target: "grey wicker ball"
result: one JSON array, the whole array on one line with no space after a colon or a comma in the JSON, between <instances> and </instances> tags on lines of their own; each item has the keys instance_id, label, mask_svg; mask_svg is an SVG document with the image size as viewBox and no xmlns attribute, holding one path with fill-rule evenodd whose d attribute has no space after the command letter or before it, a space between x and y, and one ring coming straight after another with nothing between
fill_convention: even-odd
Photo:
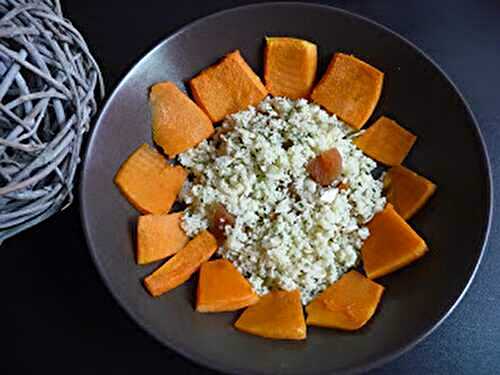
<instances>
[{"instance_id":1,"label":"grey wicker ball","mask_svg":"<svg viewBox=\"0 0 500 375\"><path fill-rule=\"evenodd\" d=\"M0 242L13 235L42 221L68 205L73 199L72 191L76 169L79 162L82 139L96 110L95 94L104 95L104 88L100 71L82 36L62 14L59 0L0 0Z\"/></svg>"}]
</instances>

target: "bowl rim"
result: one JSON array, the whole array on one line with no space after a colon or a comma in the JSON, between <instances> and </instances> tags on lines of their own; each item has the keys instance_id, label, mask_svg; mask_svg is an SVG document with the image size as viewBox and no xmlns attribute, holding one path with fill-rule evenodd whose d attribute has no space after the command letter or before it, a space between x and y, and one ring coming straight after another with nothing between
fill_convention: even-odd
<instances>
[{"instance_id":1,"label":"bowl rim","mask_svg":"<svg viewBox=\"0 0 500 375\"><path fill-rule=\"evenodd\" d=\"M139 57L121 78L99 111L99 115L90 132L85 147L83 161L80 173L79 191L80 217L88 250L102 280L113 297L132 320L159 343L194 363L226 373L244 373L258 374L259 372L245 370L228 366L214 360L189 351L188 349L176 347L170 342L145 325L136 313L132 311L126 303L121 300L113 288L110 280L103 270L92 242L84 203L85 199L83 187L87 178L87 166L92 154L96 132L115 97L125 83L135 72L142 61L155 53L172 39L199 24L221 16L242 11L270 7L295 7L314 8L339 14L360 21L368 23L385 31L409 46L437 69L458 96L473 124L474 130L481 146L481 152L487 176L486 194L487 218L481 234L481 248L473 269L468 276L468 280L460 293L440 318L430 323L429 327L423 328L421 332L400 348L391 351L376 359L363 362L356 365L337 370L337 373L362 373L381 366L395 359L410 350L432 333L448 318L462 300L469 289L476 275L485 253L492 224L493 202L493 184L491 164L486 144L477 120L468 103L460 90L443 69L426 53L405 37L376 21L345 9L328 5L296 1L256 3L233 7L212 13L190 22L172 32L155 44L155 46ZM327 368L315 374L321 374L332 373Z\"/></svg>"}]
</instances>

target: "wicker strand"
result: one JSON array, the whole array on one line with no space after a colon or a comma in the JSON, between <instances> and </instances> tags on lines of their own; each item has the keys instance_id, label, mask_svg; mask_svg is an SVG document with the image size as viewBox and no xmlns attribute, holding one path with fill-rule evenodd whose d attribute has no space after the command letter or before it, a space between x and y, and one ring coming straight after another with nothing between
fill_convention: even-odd
<instances>
[{"instance_id":1,"label":"wicker strand","mask_svg":"<svg viewBox=\"0 0 500 375\"><path fill-rule=\"evenodd\" d=\"M59 0L0 0L0 242L5 239L46 219L71 203L73 184L84 133L89 129L91 117L96 113L95 90L103 98L104 88L102 75L82 36L62 14Z\"/></svg>"}]
</instances>

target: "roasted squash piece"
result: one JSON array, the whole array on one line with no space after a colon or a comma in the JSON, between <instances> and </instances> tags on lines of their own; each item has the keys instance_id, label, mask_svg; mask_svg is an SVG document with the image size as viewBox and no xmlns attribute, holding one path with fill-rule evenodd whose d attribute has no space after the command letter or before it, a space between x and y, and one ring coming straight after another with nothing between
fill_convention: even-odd
<instances>
[{"instance_id":1,"label":"roasted squash piece","mask_svg":"<svg viewBox=\"0 0 500 375\"><path fill-rule=\"evenodd\" d=\"M233 311L255 304L259 299L249 283L229 261L225 259L219 259L203 263L200 269L197 292L196 309L199 312L216 312Z\"/></svg>"},{"instance_id":2,"label":"roasted squash piece","mask_svg":"<svg viewBox=\"0 0 500 375\"><path fill-rule=\"evenodd\" d=\"M386 117L382 116L370 127L354 140L354 143L366 154L372 158L386 165L392 166L401 164L411 149L415 142L417 137L410 132L403 128L394 121Z\"/></svg>"},{"instance_id":3,"label":"roasted squash piece","mask_svg":"<svg viewBox=\"0 0 500 375\"><path fill-rule=\"evenodd\" d=\"M347 330L357 330L366 324L374 314L383 292L385 288L355 271L350 271L342 276L339 280L326 289L323 293L310 302L306 308L307 316L307 324L317 326Z\"/></svg>"},{"instance_id":4,"label":"roasted squash piece","mask_svg":"<svg viewBox=\"0 0 500 375\"><path fill-rule=\"evenodd\" d=\"M207 231L203 231L190 241L178 252L158 269L144 279L144 283L147 289L151 294L156 297L180 285L189 279L192 274L198 270L202 263L206 261L214 254L218 247L215 238Z\"/></svg>"},{"instance_id":5,"label":"roasted squash piece","mask_svg":"<svg viewBox=\"0 0 500 375\"><path fill-rule=\"evenodd\" d=\"M306 328L303 311L300 299L300 292L297 290L289 292L283 291L273 291L260 298L259 302L247 308L235 323L235 327L244 332L255 335L273 339L281 339L302 340L306 338Z\"/></svg>"},{"instance_id":6,"label":"roasted squash piece","mask_svg":"<svg viewBox=\"0 0 500 375\"><path fill-rule=\"evenodd\" d=\"M143 144L122 164L115 178L115 182L122 193L134 207L142 213L167 213L170 209L182 187L187 176L186 171L180 166L171 166L161 154L146 144Z\"/></svg>"},{"instance_id":7,"label":"roasted squash piece","mask_svg":"<svg viewBox=\"0 0 500 375\"><path fill-rule=\"evenodd\" d=\"M206 69L190 81L190 87L194 98L196 102L208 115L213 122L217 122L223 119L226 115L237 112L246 108L251 105L255 105L262 101L268 93L260 79L252 70L244 60L238 50L228 54L218 63Z\"/></svg>"},{"instance_id":8,"label":"roasted squash piece","mask_svg":"<svg viewBox=\"0 0 500 375\"><path fill-rule=\"evenodd\" d=\"M333 57L326 72L320 81L312 91L311 98L314 102L322 106L331 113L335 114L354 128L359 129L365 124L373 112L380 97L383 83L383 73L370 65L352 56L341 53L336 53Z\"/></svg>"},{"instance_id":9,"label":"roasted squash piece","mask_svg":"<svg viewBox=\"0 0 500 375\"><path fill-rule=\"evenodd\" d=\"M387 199L394 207L396 211L403 219L408 220L423 206L436 190L436 185L427 179L400 165L390 168L385 175L384 180L384 185L386 188L386 195Z\"/></svg>"},{"instance_id":10,"label":"roasted squash piece","mask_svg":"<svg viewBox=\"0 0 500 375\"><path fill-rule=\"evenodd\" d=\"M383 211L376 214L372 220L367 225L371 235L365 241L361 251L365 272L370 279L374 279L386 275L403 267L411 263L424 255L428 250L426 243L404 220L394 209L390 202Z\"/></svg>"},{"instance_id":11,"label":"roasted squash piece","mask_svg":"<svg viewBox=\"0 0 500 375\"><path fill-rule=\"evenodd\" d=\"M213 134L214 130L212 123L206 114L185 94L172 82L160 82L153 86L150 93L150 103L152 111L152 122L153 138L156 144L158 144L170 158L195 146L200 142Z\"/></svg>"},{"instance_id":12,"label":"roasted squash piece","mask_svg":"<svg viewBox=\"0 0 500 375\"><path fill-rule=\"evenodd\" d=\"M342 172L342 157L340 153L336 148L332 148L321 153L309 162L306 168L311 178L322 186L329 186Z\"/></svg>"},{"instance_id":13,"label":"roasted squash piece","mask_svg":"<svg viewBox=\"0 0 500 375\"><path fill-rule=\"evenodd\" d=\"M186 245L189 239L180 225L183 213L159 214L144 215L139 217L137 227L137 264L144 264L156 261L167 257L176 253Z\"/></svg>"},{"instance_id":14,"label":"roasted squash piece","mask_svg":"<svg viewBox=\"0 0 500 375\"><path fill-rule=\"evenodd\" d=\"M316 74L317 64L317 48L315 44L301 39L285 37L266 37L264 76L266 88L273 96L283 96L294 99L308 97L313 86Z\"/></svg>"}]
</instances>

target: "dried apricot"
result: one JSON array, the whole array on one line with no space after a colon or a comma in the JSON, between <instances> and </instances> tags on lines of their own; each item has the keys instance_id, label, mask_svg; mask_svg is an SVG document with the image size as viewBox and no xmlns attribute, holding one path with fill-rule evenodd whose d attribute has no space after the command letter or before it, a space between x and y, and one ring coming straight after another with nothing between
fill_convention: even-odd
<instances>
[{"instance_id":1,"label":"dried apricot","mask_svg":"<svg viewBox=\"0 0 500 375\"><path fill-rule=\"evenodd\" d=\"M340 153L336 148L333 148L328 150L321 153L308 163L307 167L306 167L312 179L318 183L322 186L327 186L333 182L342 172L342 157Z\"/></svg>"},{"instance_id":2,"label":"dried apricot","mask_svg":"<svg viewBox=\"0 0 500 375\"><path fill-rule=\"evenodd\" d=\"M230 226L234 226L235 222L234 216L230 214L224 206L220 203L216 203L213 208L213 212L210 224L209 230L214 237L216 238L219 245L223 244L226 238L225 233L225 227L229 225Z\"/></svg>"}]
</instances>

